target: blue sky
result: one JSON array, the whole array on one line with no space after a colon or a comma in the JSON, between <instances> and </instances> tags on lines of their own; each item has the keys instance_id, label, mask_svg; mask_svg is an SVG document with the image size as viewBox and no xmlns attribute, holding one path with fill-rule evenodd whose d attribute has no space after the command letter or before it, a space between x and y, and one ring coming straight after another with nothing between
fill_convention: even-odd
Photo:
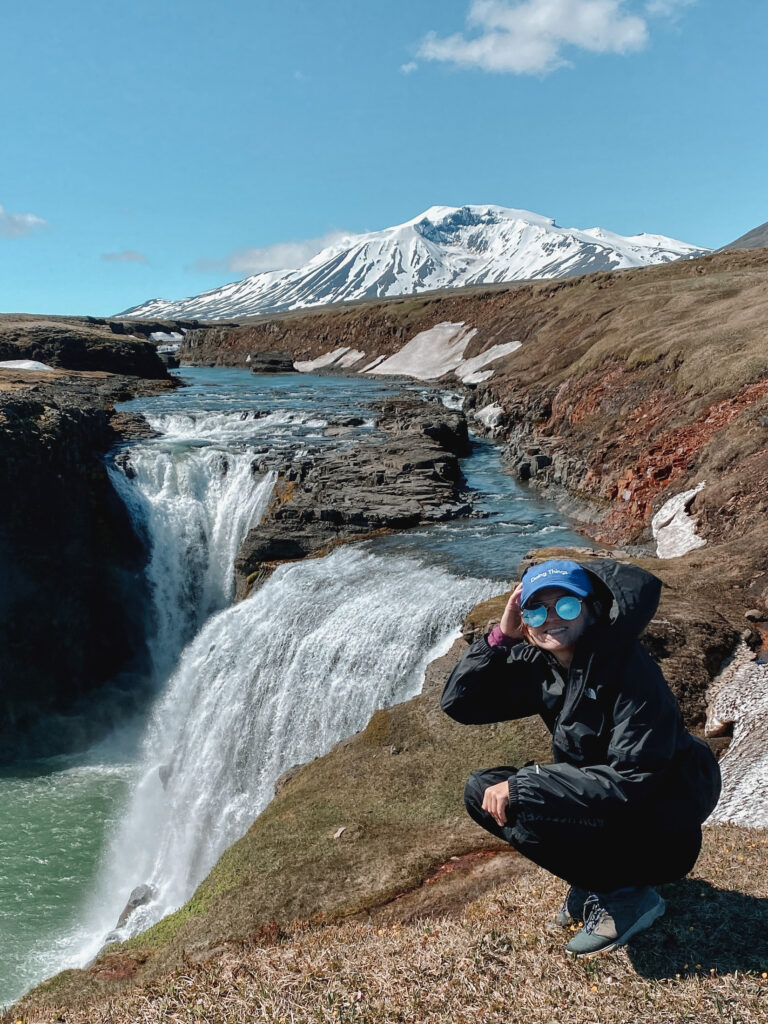
<instances>
[{"instance_id":1,"label":"blue sky","mask_svg":"<svg viewBox=\"0 0 768 1024\"><path fill-rule=\"evenodd\" d=\"M604 227L627 235L647 230L716 248L768 219L765 50L768 32L768 5L750 0L393 0L99 0L8 0L2 12L3 54L0 68L0 311L105 315L157 296L182 298L260 270L303 263L332 233L374 230L410 219L432 204L496 203L552 216L564 227Z\"/></svg>"}]
</instances>

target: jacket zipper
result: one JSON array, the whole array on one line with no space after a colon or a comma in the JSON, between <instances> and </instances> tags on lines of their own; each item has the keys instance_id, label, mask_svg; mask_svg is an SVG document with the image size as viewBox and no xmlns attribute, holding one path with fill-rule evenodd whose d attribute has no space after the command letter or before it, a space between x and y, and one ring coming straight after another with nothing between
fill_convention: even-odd
<instances>
[{"instance_id":1,"label":"jacket zipper","mask_svg":"<svg viewBox=\"0 0 768 1024\"><path fill-rule=\"evenodd\" d=\"M576 706L582 695L586 687L587 680L592 664L594 657L594 652L590 652L586 665L581 671L581 681L575 693L570 702L568 702L569 690L569 685L571 678L571 668L570 666L564 681L564 694L562 706L555 720L552 732L552 743L553 755L557 762L557 749L555 741L556 730L567 706L571 709Z\"/></svg>"}]
</instances>

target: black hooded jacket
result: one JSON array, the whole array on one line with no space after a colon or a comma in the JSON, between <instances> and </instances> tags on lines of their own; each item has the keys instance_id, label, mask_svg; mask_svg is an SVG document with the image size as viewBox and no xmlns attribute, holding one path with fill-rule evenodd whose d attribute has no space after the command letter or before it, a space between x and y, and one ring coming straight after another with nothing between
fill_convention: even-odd
<instances>
[{"instance_id":1,"label":"black hooded jacket","mask_svg":"<svg viewBox=\"0 0 768 1024\"><path fill-rule=\"evenodd\" d=\"M644 570L607 559L597 559L582 566L592 579L596 597L608 606L607 620L589 627L579 639L569 671L562 668L552 655L523 641L510 649L489 646L485 637L475 641L451 673L441 698L441 707L450 717L464 724L491 723L539 714L552 734L554 765L532 764L519 769L510 779L510 817L581 822L600 825L627 818L670 829L698 826L714 808L720 793L720 770L707 744L686 732L680 709L659 668L637 639L657 610L661 581Z\"/></svg>"}]
</instances>

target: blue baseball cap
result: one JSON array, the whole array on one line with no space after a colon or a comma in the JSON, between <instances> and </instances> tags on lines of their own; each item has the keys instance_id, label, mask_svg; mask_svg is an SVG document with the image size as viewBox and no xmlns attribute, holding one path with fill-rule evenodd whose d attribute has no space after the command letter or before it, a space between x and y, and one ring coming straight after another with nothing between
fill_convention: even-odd
<instances>
[{"instance_id":1,"label":"blue baseball cap","mask_svg":"<svg viewBox=\"0 0 768 1024\"><path fill-rule=\"evenodd\" d=\"M593 588L587 573L578 563L568 560L552 560L530 567L524 574L522 580L521 606L525 606L533 595L540 590L551 587L557 587L563 589L580 597L586 597L592 594Z\"/></svg>"}]
</instances>

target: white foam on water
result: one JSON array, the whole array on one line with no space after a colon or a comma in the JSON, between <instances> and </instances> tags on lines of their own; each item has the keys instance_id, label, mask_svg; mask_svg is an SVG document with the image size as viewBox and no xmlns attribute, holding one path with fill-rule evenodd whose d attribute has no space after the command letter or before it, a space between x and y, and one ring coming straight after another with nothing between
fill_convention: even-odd
<instances>
[{"instance_id":1,"label":"white foam on water","mask_svg":"<svg viewBox=\"0 0 768 1024\"><path fill-rule=\"evenodd\" d=\"M167 441L197 440L242 445L244 441L257 439L272 440L276 431L288 434L298 426L321 428L327 426L327 420L312 413L303 413L291 410L276 410L265 415L259 409L193 413L178 412L155 414L146 414L145 418L152 428L160 432Z\"/></svg>"}]
</instances>

